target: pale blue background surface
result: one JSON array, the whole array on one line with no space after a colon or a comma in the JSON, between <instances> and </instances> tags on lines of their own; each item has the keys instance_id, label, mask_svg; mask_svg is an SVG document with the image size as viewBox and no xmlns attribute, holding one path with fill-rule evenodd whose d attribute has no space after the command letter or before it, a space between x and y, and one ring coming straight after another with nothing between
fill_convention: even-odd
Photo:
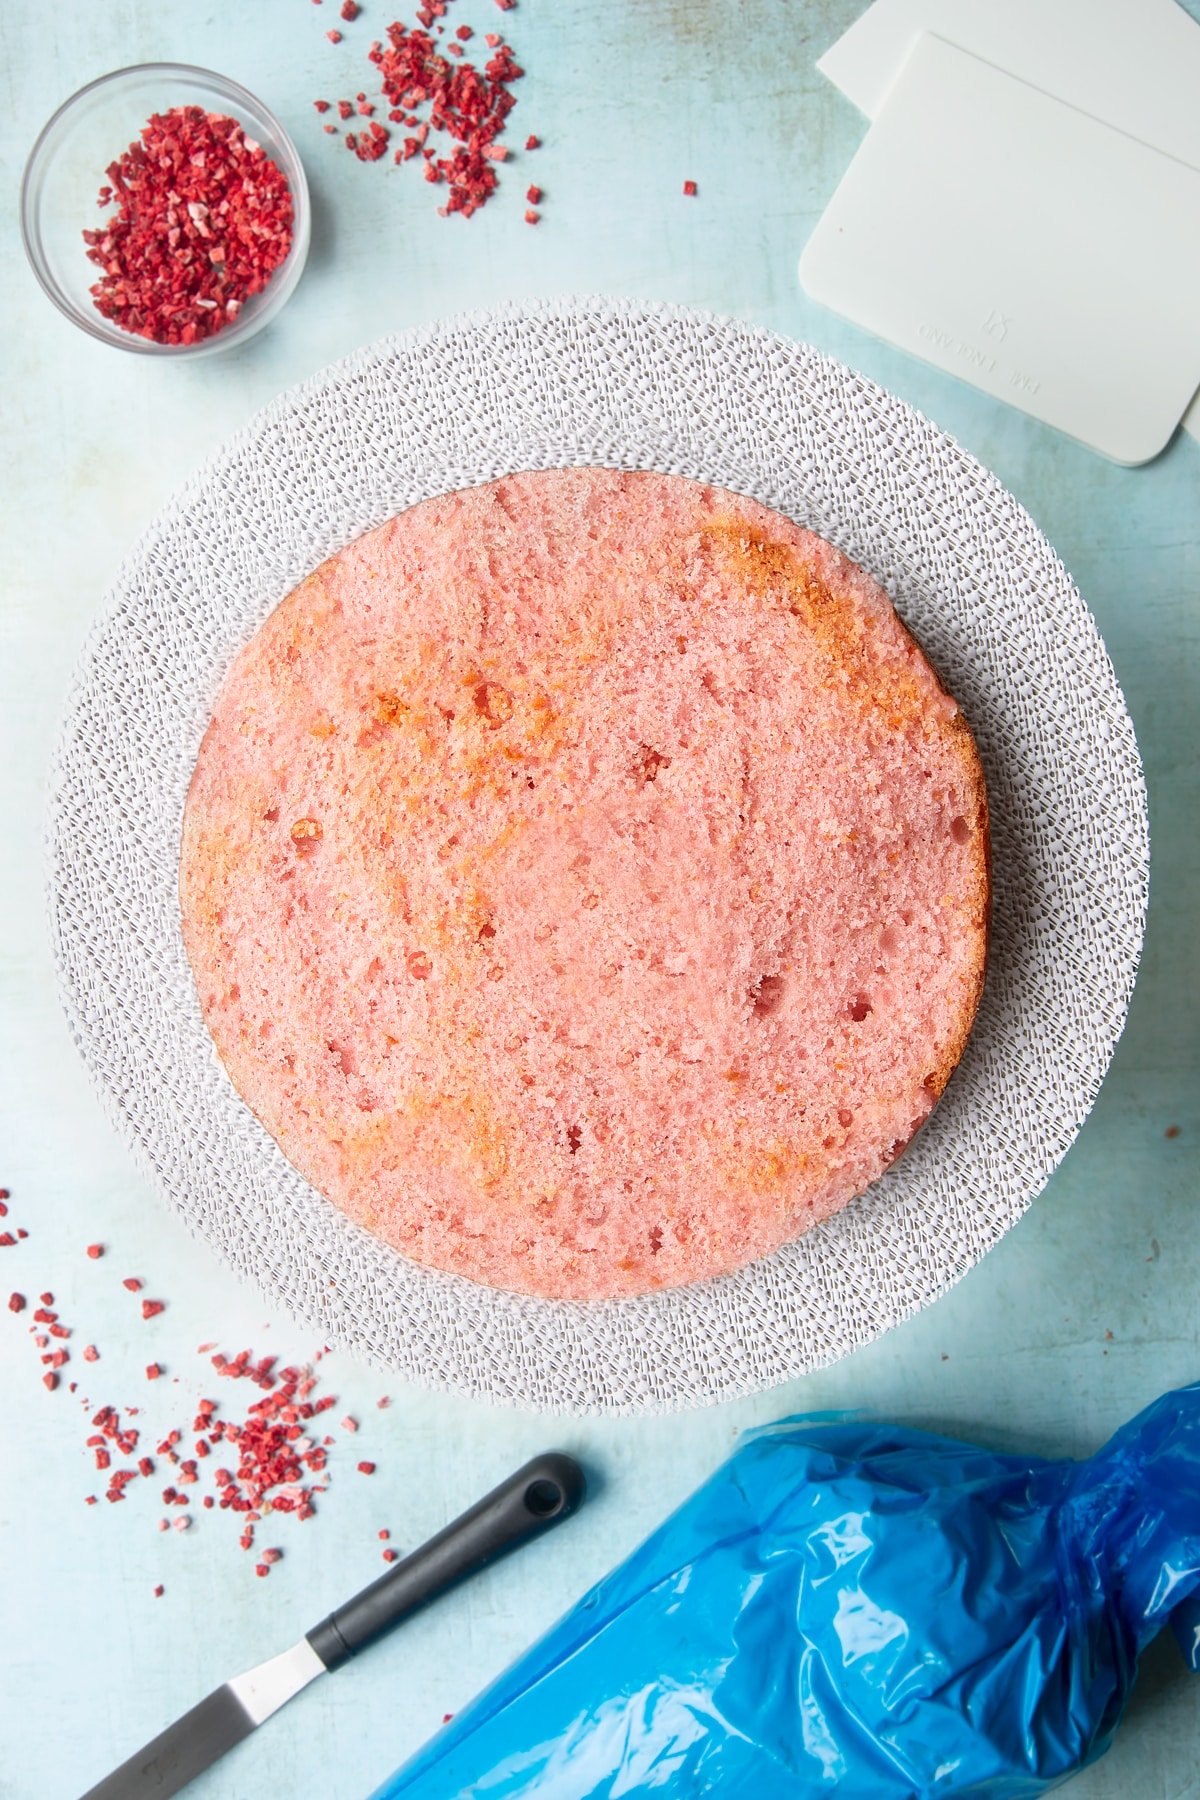
<instances>
[{"instance_id":1,"label":"pale blue background surface","mask_svg":"<svg viewBox=\"0 0 1200 1800\"><path fill-rule=\"evenodd\" d=\"M669 1419L601 1423L541 1420L403 1389L336 1356L323 1365L380 1468L368 1483L341 1449L319 1520L271 1535L288 1555L263 1583L214 1515L184 1537L158 1537L150 1495L86 1510L95 1486L83 1417L67 1394L46 1395L23 1322L0 1310L0 1797L68 1800L224 1677L283 1646L380 1569L377 1527L412 1546L538 1446L575 1450L597 1475L598 1497L563 1533L428 1614L338 1677L324 1681L195 1787L197 1800L363 1795L707 1473L741 1427L794 1409L852 1405L1004 1444L1083 1454L1164 1387L1200 1377L1200 1259L1194 1210L1197 1058L1195 734L1200 563L1200 444L1181 438L1151 467L1124 471L862 334L808 302L793 277L799 250L862 134L864 123L812 66L858 10L857 0L527 0L503 17L488 0L459 0L450 21L506 30L527 70L510 137L538 133L546 147L504 171L504 194L470 223L436 217L437 196L411 169L363 168L322 134L310 100L358 91L367 43L396 12L374 0L338 50L325 42L336 0L42 2L0 8L4 404L0 480L4 580L0 614L0 1178L29 1242L0 1256L0 1291L54 1289L63 1312L104 1354L87 1387L99 1399L138 1400L151 1354L181 1378L164 1407L208 1389L193 1347L208 1338L301 1358L314 1348L307 1334L264 1311L180 1226L135 1170L86 1083L60 1016L45 935L39 844L47 765L71 663L119 556L180 480L261 402L367 339L457 309L524 295L602 290L729 311L831 350L917 404L998 472L1046 529L1095 611L1128 698L1146 761L1155 847L1149 937L1131 1021L1091 1121L1029 1217L947 1299L837 1368L752 1401ZM15 224L16 188L26 147L47 113L82 82L123 63L160 57L196 61L240 79L283 115L305 158L317 208L312 258L302 285L276 326L241 352L180 368L122 356L86 340L50 309L23 265ZM1069 1790L1079 1800L1172 1800L1196 1793L1200 1688L1161 1645L1114 1754ZM118 1278L136 1271L171 1307L145 1327ZM520 219L529 180L546 189L544 224L531 231ZM82 1254L94 1237L113 1246L100 1264Z\"/></svg>"}]
</instances>

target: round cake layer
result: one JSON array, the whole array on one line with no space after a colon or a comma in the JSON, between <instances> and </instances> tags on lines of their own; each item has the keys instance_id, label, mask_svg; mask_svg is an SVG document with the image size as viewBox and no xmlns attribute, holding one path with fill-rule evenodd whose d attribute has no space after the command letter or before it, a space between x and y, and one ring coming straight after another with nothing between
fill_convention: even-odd
<instances>
[{"instance_id":1,"label":"round cake layer","mask_svg":"<svg viewBox=\"0 0 1200 1800\"><path fill-rule=\"evenodd\" d=\"M637 1293L728 1272L824 1219L875 1180L925 1119L961 1054L983 986L989 891L985 784L968 727L878 585L828 544L755 502L680 478L577 468L521 475L422 503L347 547L288 595L234 662L201 749L185 813L181 871L183 931L206 1020L234 1084L297 1168L350 1216L413 1258L508 1289L575 1299Z\"/></svg>"}]
</instances>

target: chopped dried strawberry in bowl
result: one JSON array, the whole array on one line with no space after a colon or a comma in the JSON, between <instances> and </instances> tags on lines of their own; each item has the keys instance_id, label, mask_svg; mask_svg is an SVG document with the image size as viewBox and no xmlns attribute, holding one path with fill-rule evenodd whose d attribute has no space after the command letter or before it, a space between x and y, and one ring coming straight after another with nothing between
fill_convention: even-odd
<instances>
[{"instance_id":1,"label":"chopped dried strawberry in bowl","mask_svg":"<svg viewBox=\"0 0 1200 1800\"><path fill-rule=\"evenodd\" d=\"M157 63L120 70L89 84L59 108L38 137L26 166L21 195L21 232L34 274L58 309L92 337L116 347L157 356L201 355L243 342L278 313L300 279L309 246L310 208L305 174L292 141L275 116L248 91L218 74L181 64Z\"/></svg>"}]
</instances>

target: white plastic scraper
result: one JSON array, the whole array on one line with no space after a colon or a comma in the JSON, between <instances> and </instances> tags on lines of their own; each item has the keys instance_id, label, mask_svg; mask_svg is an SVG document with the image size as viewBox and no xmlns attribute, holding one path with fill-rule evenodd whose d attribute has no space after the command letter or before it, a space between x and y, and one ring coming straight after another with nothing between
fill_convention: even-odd
<instances>
[{"instance_id":1,"label":"white plastic scraper","mask_svg":"<svg viewBox=\"0 0 1200 1800\"><path fill-rule=\"evenodd\" d=\"M932 35L921 36L877 110L873 125L805 249L799 271L809 294L868 329L1124 463L1144 462L1163 448L1200 383L1200 172Z\"/></svg>"},{"instance_id":2,"label":"white plastic scraper","mask_svg":"<svg viewBox=\"0 0 1200 1800\"><path fill-rule=\"evenodd\" d=\"M929 32L1146 143L1200 168L1200 27L1175 0L876 0L820 59L816 67L871 119L876 116L897 73L921 34Z\"/></svg>"}]
</instances>

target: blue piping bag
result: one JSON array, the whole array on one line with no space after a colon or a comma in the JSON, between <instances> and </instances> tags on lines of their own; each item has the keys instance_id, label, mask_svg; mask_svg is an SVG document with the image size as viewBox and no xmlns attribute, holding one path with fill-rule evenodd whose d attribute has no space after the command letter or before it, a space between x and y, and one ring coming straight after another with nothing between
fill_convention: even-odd
<instances>
[{"instance_id":1,"label":"blue piping bag","mask_svg":"<svg viewBox=\"0 0 1200 1800\"><path fill-rule=\"evenodd\" d=\"M1200 1384L1163 1396L1086 1462L1001 1454L903 1427L819 1416L794 1417L745 1436L727 1463L629 1557L379 1791L375 1800L629 1800L692 1800L711 1793L725 1800L922 1800L934 1796L1021 1800L1044 1793L1107 1749L1131 1691L1141 1650L1169 1620L1192 1667L1200 1661Z\"/></svg>"}]
</instances>

